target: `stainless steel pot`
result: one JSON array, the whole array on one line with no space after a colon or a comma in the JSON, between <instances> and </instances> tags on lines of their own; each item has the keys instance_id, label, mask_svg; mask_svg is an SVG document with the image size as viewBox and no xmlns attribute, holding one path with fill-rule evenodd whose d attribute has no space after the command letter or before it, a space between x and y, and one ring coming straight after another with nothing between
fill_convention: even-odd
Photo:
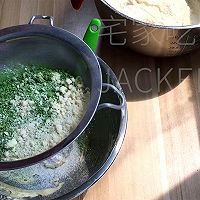
<instances>
[{"instance_id":1,"label":"stainless steel pot","mask_svg":"<svg viewBox=\"0 0 200 200\"><path fill-rule=\"evenodd\" d=\"M121 13L114 8L105 1L107 0L95 0L96 6L100 15L104 22L108 26L114 26L111 28L109 28L110 37L115 36L119 41L117 45L127 45L132 49L136 51L147 55L154 56L159 56L163 57L174 56L183 54L188 53L200 47L200 32L199 25L189 26L161 26L148 24L141 21L136 20Z\"/></svg>"},{"instance_id":2,"label":"stainless steel pot","mask_svg":"<svg viewBox=\"0 0 200 200\"><path fill-rule=\"evenodd\" d=\"M125 104L125 99L123 94L114 86L110 84L106 84L102 83L102 75L98 60L96 56L86 43L71 33L59 28L53 27L53 18L49 16L33 16L29 24L6 28L7 29L0 30L0 67L16 63L27 64L25 65L33 64L37 64L54 67L60 67L65 69L73 75L81 77L86 87L90 89L91 96L88 104L88 108L83 118L74 131L60 143L51 149L39 155L23 160L11 162L0 162L0 171L26 167L27 166L35 164L57 153L73 141L83 132L90 122L98 109L108 108L120 110ZM110 103L106 103L99 105L99 101L102 93L102 87L111 88L117 95L121 97L121 105L114 105ZM49 19L49 26L37 24L33 24L35 19Z\"/></svg>"},{"instance_id":3,"label":"stainless steel pot","mask_svg":"<svg viewBox=\"0 0 200 200\"><path fill-rule=\"evenodd\" d=\"M118 154L124 139L127 122L127 108L126 104L121 110L105 109L95 113L92 121L81 136L53 157L34 165L25 168L7 171L0 171L0 199L11 200L23 199L26 200L66 200L73 199L83 193L99 180L106 172L110 167ZM123 91L113 71L99 57L98 59L102 72L102 78L104 83L110 83L123 93ZM111 101L115 104L117 104L122 100L111 90L101 96L101 102Z\"/></svg>"}]
</instances>

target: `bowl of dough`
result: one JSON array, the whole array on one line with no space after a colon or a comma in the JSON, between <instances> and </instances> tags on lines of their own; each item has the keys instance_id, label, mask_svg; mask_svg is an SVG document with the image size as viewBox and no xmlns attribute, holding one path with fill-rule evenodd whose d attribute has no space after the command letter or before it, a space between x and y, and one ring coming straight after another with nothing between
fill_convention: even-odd
<instances>
[{"instance_id":1,"label":"bowl of dough","mask_svg":"<svg viewBox=\"0 0 200 200\"><path fill-rule=\"evenodd\" d=\"M171 0L95 0L96 6L100 15L108 29L109 33L118 39L117 45L126 45L136 51L147 55L164 57L175 56L191 52L200 46L199 28L200 18L200 1L196 0L179 0L175 1Z\"/></svg>"}]
</instances>

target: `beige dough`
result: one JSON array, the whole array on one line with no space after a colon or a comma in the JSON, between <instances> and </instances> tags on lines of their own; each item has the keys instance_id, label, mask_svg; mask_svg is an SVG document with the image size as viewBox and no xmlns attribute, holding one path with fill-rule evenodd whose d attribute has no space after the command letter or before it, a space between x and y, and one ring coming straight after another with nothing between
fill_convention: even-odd
<instances>
[{"instance_id":1,"label":"beige dough","mask_svg":"<svg viewBox=\"0 0 200 200\"><path fill-rule=\"evenodd\" d=\"M106 0L109 4L119 11L123 13L128 16L141 21L152 24L170 26L177 26L190 25L199 24L200 22L200 0Z\"/></svg>"},{"instance_id":2,"label":"beige dough","mask_svg":"<svg viewBox=\"0 0 200 200\"><path fill-rule=\"evenodd\" d=\"M40 196L44 196L42 197L48 196L55 193L56 192L61 189L64 184L65 183L61 183L57 186L59 187L54 188L50 188L42 190L26 190L14 187L9 185L2 182L0 182L0 190L6 191L9 195L10 194L9 196L16 199L19 198L28 198L28 197L32 198Z\"/></svg>"}]
</instances>

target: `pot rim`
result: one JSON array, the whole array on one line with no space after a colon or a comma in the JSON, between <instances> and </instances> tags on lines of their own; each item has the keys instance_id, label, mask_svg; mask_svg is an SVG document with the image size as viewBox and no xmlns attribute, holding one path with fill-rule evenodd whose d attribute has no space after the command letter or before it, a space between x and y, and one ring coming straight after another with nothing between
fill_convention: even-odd
<instances>
[{"instance_id":1,"label":"pot rim","mask_svg":"<svg viewBox=\"0 0 200 200\"><path fill-rule=\"evenodd\" d=\"M78 51L86 63L87 63L91 78L91 83L90 100L88 104L88 108L85 114L75 130L71 132L69 136L68 136L58 144L52 148L40 154L26 159L14 161L6 162L0 162L0 171L4 171L17 169L27 167L33 165L50 157L57 153L76 139L86 128L91 121L97 109L100 100L102 89L102 77L100 65L96 56L86 43L79 38L75 35L63 29L57 27L38 24L24 24L26 25L21 25L10 27L0 30L0 43L5 41L14 39L22 37L41 36L51 37L62 41L73 47L77 51Z\"/></svg>"},{"instance_id":2,"label":"pot rim","mask_svg":"<svg viewBox=\"0 0 200 200\"><path fill-rule=\"evenodd\" d=\"M200 23L198 24L191 25L179 26L170 26L158 25L145 22L141 21L127 15L126 15L118 10L112 6L105 0L100 0L102 3L110 9L114 11L116 13L127 19L132 21L134 26L134 23L141 25L148 26L146 27L153 28L165 29L182 30L189 29L200 28ZM97 1L99 0L94 0Z\"/></svg>"}]
</instances>

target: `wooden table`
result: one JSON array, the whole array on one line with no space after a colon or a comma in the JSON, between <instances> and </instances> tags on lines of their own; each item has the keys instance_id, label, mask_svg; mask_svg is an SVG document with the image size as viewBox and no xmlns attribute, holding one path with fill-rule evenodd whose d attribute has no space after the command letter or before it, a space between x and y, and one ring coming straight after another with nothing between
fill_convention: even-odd
<instances>
[{"instance_id":1,"label":"wooden table","mask_svg":"<svg viewBox=\"0 0 200 200\"><path fill-rule=\"evenodd\" d=\"M154 58L141 55L134 52L123 46L113 46L109 44L109 39L104 35L99 46L99 54L112 68L116 73L124 88L128 102L129 118L127 133L126 138L120 153L116 161L107 174L94 186L88 191L84 199L87 200L200 200L200 150L199 146L200 132L200 117L199 113L200 105L200 86L198 79L200 63L200 51L192 54L174 58ZM92 0L87 0L82 8L80 12L73 11L69 0L0 0L0 28L6 27L19 24L27 23L31 16L36 14L51 15L55 16L55 25L66 29L82 37L91 18L98 15L96 9ZM158 92L157 83L159 78L159 74L161 78L169 71L168 80L172 88L169 88L167 82L163 81ZM178 77L179 68L184 68L182 75L183 80L179 84ZM138 75L138 83L139 89L135 83L135 78L141 68L147 68ZM148 90L151 88L151 92L143 93L139 90ZM128 81L131 85L126 85Z\"/></svg>"}]
</instances>

